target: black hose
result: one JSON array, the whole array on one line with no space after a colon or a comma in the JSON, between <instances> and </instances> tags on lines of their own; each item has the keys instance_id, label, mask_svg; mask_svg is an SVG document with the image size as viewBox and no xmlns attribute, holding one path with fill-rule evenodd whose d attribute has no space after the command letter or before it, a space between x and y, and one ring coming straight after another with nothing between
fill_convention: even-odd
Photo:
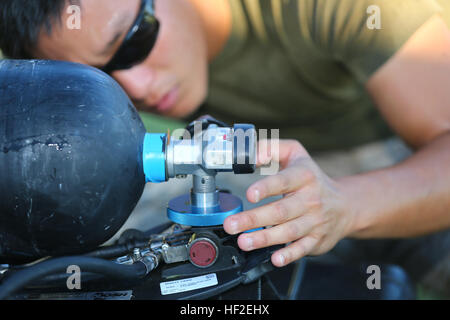
<instances>
[{"instance_id":1,"label":"black hose","mask_svg":"<svg viewBox=\"0 0 450 320\"><path fill-rule=\"evenodd\" d=\"M122 244L113 245L109 246L101 247L93 251L83 254L84 256L100 258L107 259L120 256L129 254L135 248L143 248L148 247L152 240L151 238L144 240L137 240L129 242ZM172 235L165 237L165 242L169 243L170 245L174 245L178 242L182 242L190 238L191 233L187 233L183 238L179 237L184 234L180 234Z\"/></svg>"},{"instance_id":2,"label":"black hose","mask_svg":"<svg viewBox=\"0 0 450 320\"><path fill-rule=\"evenodd\" d=\"M143 247L147 244L148 244L148 241L142 244L134 246L125 244L103 247L91 252L84 254L84 256L107 259L124 255L129 254L132 249L132 248L136 248Z\"/></svg>"},{"instance_id":3,"label":"black hose","mask_svg":"<svg viewBox=\"0 0 450 320\"><path fill-rule=\"evenodd\" d=\"M64 257L47 260L36 264L14 273L6 277L0 286L0 300L6 299L14 293L34 281L42 278L50 274L61 272L66 272L67 268L72 265L76 265L84 272L91 272L100 274L114 278L127 279L131 278L134 279L141 278L147 274L147 267L142 263L136 263L132 265L122 265L109 261L101 259L83 256L73 256L71 257Z\"/></svg>"},{"instance_id":4,"label":"black hose","mask_svg":"<svg viewBox=\"0 0 450 320\"><path fill-rule=\"evenodd\" d=\"M64 273L57 273L48 275L41 279L37 279L25 287L28 288L37 289L52 287L61 287L66 284L66 282L70 274ZM84 272L84 270L81 274L83 282L83 284L91 283L91 282L105 279L105 276L100 274L89 272Z\"/></svg>"}]
</instances>

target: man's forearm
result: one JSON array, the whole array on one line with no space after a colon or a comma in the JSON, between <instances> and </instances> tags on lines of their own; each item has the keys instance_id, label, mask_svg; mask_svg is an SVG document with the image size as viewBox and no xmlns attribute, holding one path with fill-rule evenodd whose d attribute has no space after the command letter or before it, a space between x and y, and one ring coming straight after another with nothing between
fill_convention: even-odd
<instances>
[{"instance_id":1,"label":"man's forearm","mask_svg":"<svg viewBox=\"0 0 450 320\"><path fill-rule=\"evenodd\" d=\"M445 229L450 227L450 131L431 142L405 161L395 166L385 169L340 179L339 183L350 205L349 209L354 217L349 237L366 238L411 237Z\"/></svg>"}]
</instances>

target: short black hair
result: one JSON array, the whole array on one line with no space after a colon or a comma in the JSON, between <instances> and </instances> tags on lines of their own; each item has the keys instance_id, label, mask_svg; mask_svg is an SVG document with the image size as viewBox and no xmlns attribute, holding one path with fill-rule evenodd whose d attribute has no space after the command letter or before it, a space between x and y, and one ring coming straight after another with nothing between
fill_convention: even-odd
<instances>
[{"instance_id":1,"label":"short black hair","mask_svg":"<svg viewBox=\"0 0 450 320\"><path fill-rule=\"evenodd\" d=\"M51 21L60 21L61 15L67 0L28 0L24 1L16 0L0 0L0 49L6 57L17 59L29 59L33 58L31 52L37 45L39 34L44 27L49 34L51 31Z\"/></svg>"}]
</instances>

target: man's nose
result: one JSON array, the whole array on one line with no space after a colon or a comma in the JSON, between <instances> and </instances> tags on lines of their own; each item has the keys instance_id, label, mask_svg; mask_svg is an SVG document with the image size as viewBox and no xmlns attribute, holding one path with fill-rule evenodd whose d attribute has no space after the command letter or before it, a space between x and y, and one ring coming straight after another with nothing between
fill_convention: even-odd
<instances>
[{"instance_id":1,"label":"man's nose","mask_svg":"<svg viewBox=\"0 0 450 320\"><path fill-rule=\"evenodd\" d=\"M112 76L122 87L127 93L130 97L133 100L140 103L152 104L156 103L156 102L152 96L152 84L154 81L154 73L151 69L147 68L139 67L135 67L125 70L120 70L112 72Z\"/></svg>"}]
</instances>

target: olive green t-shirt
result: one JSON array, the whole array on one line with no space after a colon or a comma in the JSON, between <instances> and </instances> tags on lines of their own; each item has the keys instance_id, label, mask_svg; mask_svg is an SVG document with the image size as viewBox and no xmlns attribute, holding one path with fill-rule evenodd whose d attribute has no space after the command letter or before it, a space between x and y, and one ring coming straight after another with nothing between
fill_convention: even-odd
<instances>
[{"instance_id":1,"label":"olive green t-shirt","mask_svg":"<svg viewBox=\"0 0 450 320\"><path fill-rule=\"evenodd\" d=\"M371 75L391 57L407 41L410 36L434 14L440 14L449 22L449 0L229 0L232 11L232 31L224 49L210 66L210 91L206 103L198 113L209 114L229 123L242 122L255 123L258 128L280 129L280 137L298 139L311 151L348 148L390 136L392 133L367 94L364 85Z\"/></svg>"}]
</instances>

